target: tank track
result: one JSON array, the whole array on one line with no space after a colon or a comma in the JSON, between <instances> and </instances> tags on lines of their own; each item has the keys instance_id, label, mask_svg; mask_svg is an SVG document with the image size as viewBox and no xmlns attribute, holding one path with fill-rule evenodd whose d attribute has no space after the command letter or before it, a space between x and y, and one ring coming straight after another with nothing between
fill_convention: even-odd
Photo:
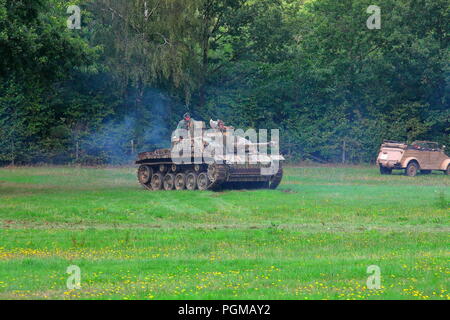
<instances>
[{"instance_id":1,"label":"tank track","mask_svg":"<svg viewBox=\"0 0 450 320\"><path fill-rule=\"evenodd\" d=\"M224 164L220 164L216 163L208 165L204 164L196 165L185 165L177 166L170 162L164 163L141 163L137 173L138 179L143 188L150 190L161 190L186 189L186 185L177 189L174 179L167 189L164 183L165 178L172 179L179 175L183 178L186 184L187 175L194 173L197 177L202 174L206 174L208 178L208 184L205 190L210 190L217 191L223 189L276 189L281 182L283 177L283 169L280 167L276 175L266 178L263 176L255 176L254 169L248 169L247 173L251 178L245 177L240 168L237 169L231 166ZM158 182L156 185L152 185L155 175ZM192 189L192 185L190 190L201 188L196 186Z\"/></svg>"},{"instance_id":2,"label":"tank track","mask_svg":"<svg viewBox=\"0 0 450 320\"><path fill-rule=\"evenodd\" d=\"M280 163L280 167L276 175L273 176L270 182L269 188L271 189L275 189L278 187L282 180L283 176L283 169Z\"/></svg>"}]
</instances>

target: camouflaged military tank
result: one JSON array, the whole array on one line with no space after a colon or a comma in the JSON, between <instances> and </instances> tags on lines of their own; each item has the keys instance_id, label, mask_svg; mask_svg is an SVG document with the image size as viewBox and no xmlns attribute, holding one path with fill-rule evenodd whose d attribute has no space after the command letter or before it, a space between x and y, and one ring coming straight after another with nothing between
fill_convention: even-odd
<instances>
[{"instance_id":1,"label":"camouflaged military tank","mask_svg":"<svg viewBox=\"0 0 450 320\"><path fill-rule=\"evenodd\" d=\"M136 162L139 166L137 174L139 183L148 190L197 190L242 189L276 189L282 180L283 174L281 163L285 159L280 155L273 155L268 152L262 153L258 151L260 146L273 146L273 142L269 143L254 143L241 137L235 136L235 142L231 149L224 143L226 151L222 154L211 153L210 157L201 157L201 161L195 160L194 147L202 149L212 145L217 137L214 132L205 133L204 123L197 121L195 125L196 129L203 130L203 133L195 138L183 139L179 141L176 137L172 137L172 149L161 149L150 152L140 153ZM183 143L189 146L192 154L182 156L186 160L190 160L185 163L173 158L173 148L180 147ZM226 137L226 133L217 130L216 135ZM245 150L245 154L237 151Z\"/></svg>"}]
</instances>

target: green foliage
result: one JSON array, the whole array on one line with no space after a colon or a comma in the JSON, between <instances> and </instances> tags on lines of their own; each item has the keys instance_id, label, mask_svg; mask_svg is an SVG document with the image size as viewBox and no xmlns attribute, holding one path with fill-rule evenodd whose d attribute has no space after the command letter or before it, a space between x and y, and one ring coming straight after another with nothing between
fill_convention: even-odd
<instances>
[{"instance_id":1,"label":"green foliage","mask_svg":"<svg viewBox=\"0 0 450 320\"><path fill-rule=\"evenodd\" d=\"M417 139L434 140L450 146L450 110L449 106L450 58L448 28L449 8L446 0L388 0L381 4L381 30L370 30L366 27L368 0L323 0L305 1L283 0L202 0L64 1L60 0L12 1L0 0L0 130L5 138L0 143L0 161L21 163L80 161L80 156L97 159L130 159L126 146L118 148L116 157L102 144L92 147L93 138L108 131L111 123L120 125L132 118L134 129L123 133L123 141L136 140L136 151L161 146L183 113L189 109L197 119L221 118L237 128L281 128L281 151L293 160L306 159L323 162L341 162L344 153L347 162L372 162L382 139L410 141ZM66 26L68 3L82 6L82 30L69 30ZM77 145L91 146L77 149Z\"/></svg>"},{"instance_id":2,"label":"green foliage","mask_svg":"<svg viewBox=\"0 0 450 320\"><path fill-rule=\"evenodd\" d=\"M382 30L369 30L366 26L366 10L371 1L345 1L319 0L309 2L300 9L296 8L293 13L289 6L263 11L271 13L258 15L258 30L251 30L249 42L258 48L258 40L263 48L228 66L212 86L223 86L225 78L225 89L212 88L213 97L208 112L213 111L218 103L222 109L228 105L234 111L230 120L239 119L243 125L281 128L283 133L282 150L286 153L303 158L326 161L340 161L345 141L347 159L353 162L373 161L380 142L384 139L395 139L407 141L418 139L431 139L446 144L449 140L448 63L448 40L441 22L448 18L448 8L445 1L421 1L420 14L425 13L435 24L418 17L416 1L387 1L382 4ZM279 9L283 11L276 23L271 20ZM276 39L282 39L278 45L271 47L264 42L269 40L276 44ZM271 28L279 24L285 27Z\"/></svg>"}]
</instances>

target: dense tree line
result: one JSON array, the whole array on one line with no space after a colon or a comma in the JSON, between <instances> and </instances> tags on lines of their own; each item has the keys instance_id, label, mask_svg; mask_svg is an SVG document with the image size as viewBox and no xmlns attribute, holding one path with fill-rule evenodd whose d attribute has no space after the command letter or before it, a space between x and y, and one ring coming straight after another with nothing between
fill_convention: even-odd
<instances>
[{"instance_id":1,"label":"dense tree line","mask_svg":"<svg viewBox=\"0 0 450 320\"><path fill-rule=\"evenodd\" d=\"M63 163L122 163L131 160L137 151L167 146L170 134L183 113L189 111L199 120L219 119L240 128L279 128L281 132L281 151L291 159L333 162L341 161L344 151L347 162L372 162L383 138L407 141L427 139L450 145L449 70L449 6L446 0L360 0L91 0L66 1L60 0L0 0L0 164ZM68 28L68 5L81 6L81 29ZM375 4L381 8L381 25L379 29L368 29L368 7Z\"/></svg>"}]
</instances>

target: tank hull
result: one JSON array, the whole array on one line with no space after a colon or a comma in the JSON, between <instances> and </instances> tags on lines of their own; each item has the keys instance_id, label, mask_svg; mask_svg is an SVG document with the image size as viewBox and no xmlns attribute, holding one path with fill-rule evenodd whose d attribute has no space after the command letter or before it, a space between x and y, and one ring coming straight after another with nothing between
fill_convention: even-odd
<instances>
[{"instance_id":1,"label":"tank hull","mask_svg":"<svg viewBox=\"0 0 450 320\"><path fill-rule=\"evenodd\" d=\"M277 162L278 167L276 172L268 173L273 162L257 163L229 163L229 161L219 161L216 159L210 159L200 162L192 158L189 164L178 164L172 160L170 149L162 149L151 152L140 153L136 162L140 166L138 170L138 181L148 190L198 189L203 190L238 189L263 189L261 188L273 189L277 188L281 181L283 176L283 171L281 166L281 162ZM172 176L178 177L179 187L171 187L171 182ZM159 181L162 176L163 184L155 183L152 184L152 180ZM189 183L181 187L183 179ZM166 186L163 182L167 180Z\"/></svg>"}]
</instances>

